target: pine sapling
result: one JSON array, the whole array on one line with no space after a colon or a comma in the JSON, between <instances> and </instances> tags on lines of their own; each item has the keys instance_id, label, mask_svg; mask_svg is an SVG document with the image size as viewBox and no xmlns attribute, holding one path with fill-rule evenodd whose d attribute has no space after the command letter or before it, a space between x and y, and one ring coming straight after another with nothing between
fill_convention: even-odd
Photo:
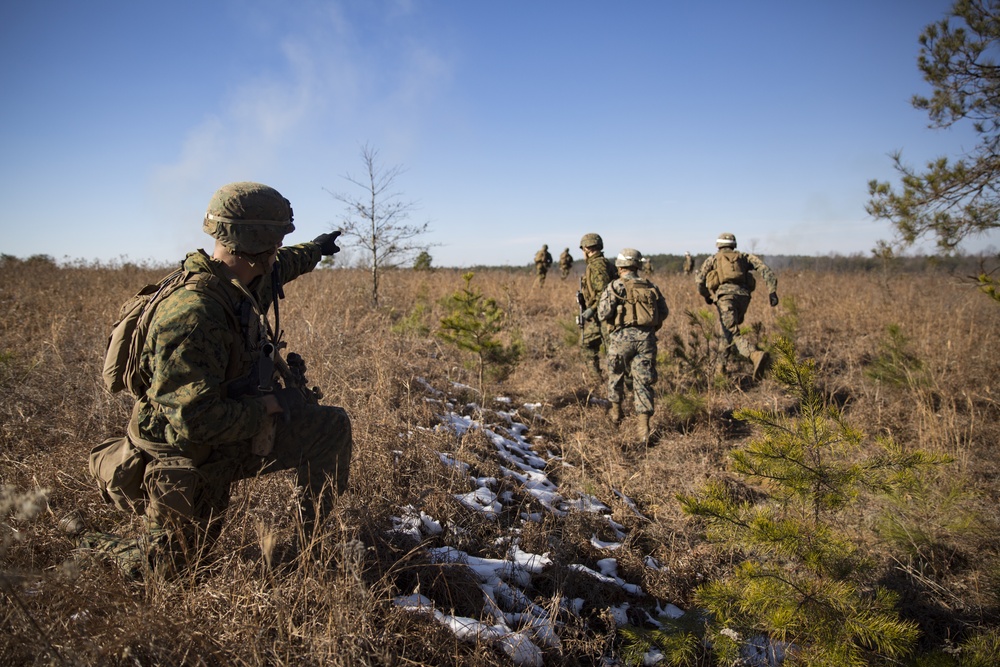
<instances>
[{"instance_id":1,"label":"pine sapling","mask_svg":"<svg viewBox=\"0 0 1000 667\"><path fill-rule=\"evenodd\" d=\"M503 378L515 367L523 352L523 344L515 334L510 344L504 344L499 337L507 328L507 316L495 299L484 296L479 290L472 287L473 271L463 275L464 287L445 298L442 303L447 313L441 320L437 335L443 340L475 355L475 366L484 408L486 403L485 388L488 375L496 379Z\"/></svg>"},{"instance_id":2,"label":"pine sapling","mask_svg":"<svg viewBox=\"0 0 1000 667\"><path fill-rule=\"evenodd\" d=\"M718 657L733 661L748 638L764 637L772 651L781 652L803 665L864 665L876 657L897 659L911 650L919 634L915 623L899 618L896 594L872 582L872 568L844 527L857 517L851 514L861 493L896 494L925 467L945 460L922 452L907 452L888 439L871 440L848 422L838 407L829 405L815 383L813 362L797 360L793 344L783 337L776 342L772 376L797 400L794 415L775 410L747 409L735 411L734 416L755 426L758 434L748 445L731 453L732 472L762 489L761 500L738 499L722 483L710 483L697 495L678 497L685 512L704 520L709 540L742 559L728 577L701 586L695 599L708 613L705 637Z\"/></svg>"}]
</instances>

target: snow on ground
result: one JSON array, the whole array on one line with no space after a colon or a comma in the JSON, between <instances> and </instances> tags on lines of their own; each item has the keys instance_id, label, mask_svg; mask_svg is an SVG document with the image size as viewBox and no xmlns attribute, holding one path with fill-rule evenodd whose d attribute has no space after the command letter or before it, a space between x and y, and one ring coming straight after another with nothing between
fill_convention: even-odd
<instances>
[{"instance_id":1,"label":"snow on ground","mask_svg":"<svg viewBox=\"0 0 1000 667\"><path fill-rule=\"evenodd\" d=\"M531 554L520 549L515 527L505 542L509 547L503 559L478 558L451 546L426 549L432 562L464 564L476 575L484 596L484 620L453 616L435 608L432 601L418 593L397 598L394 603L406 610L431 616L464 641L489 643L509 656L513 664L534 666L543 664L543 648L559 650L561 643L559 632L561 624L552 613L535 603L525 591L531 584L532 577L544 571L552 562L547 554ZM455 411L454 404L444 393L420 378L420 383L432 397L424 400L441 406L440 422L436 430L449 432L459 438L471 429L481 430L495 447L503 476L514 482L548 512L559 517L575 512L593 513L602 517L618 541L606 542L594 535L589 543L596 548L611 553L620 548L627 535L626 528L612 519L612 509L598 499L582 493L567 498L545 472L549 465L562 459L546 451L540 455L535 449L545 449L541 438L534 438L534 445L524 438L528 427L516 420L517 412L498 412L503 424L486 424ZM620 587L626 594L673 615L684 613L672 605L650 600L639 585L628 582L618 576L616 558L609 557L596 562L597 570L583 564L571 564L569 568L604 584ZM496 478L477 478L469 475L470 491L454 496L463 505L492 521L497 519L510 497L499 496L489 487L497 485ZM410 536L418 542L441 533L444 529L434 518L408 505L401 509L400 516L392 518L392 531ZM437 452L442 464L467 475L472 467L448 452ZM587 600L559 600L558 609L579 616ZM605 610L620 624L628 624L627 611L631 605L627 603ZM521 512L521 522L542 521L542 513ZM622 493L614 492L638 517L643 518L633 502ZM645 566L659 570L659 564L649 556ZM525 404L525 408L537 411L542 407L537 404ZM465 406L474 414L481 414L477 406ZM511 400L501 398L496 402L510 406ZM654 664L657 658L651 653L648 664Z\"/></svg>"}]
</instances>

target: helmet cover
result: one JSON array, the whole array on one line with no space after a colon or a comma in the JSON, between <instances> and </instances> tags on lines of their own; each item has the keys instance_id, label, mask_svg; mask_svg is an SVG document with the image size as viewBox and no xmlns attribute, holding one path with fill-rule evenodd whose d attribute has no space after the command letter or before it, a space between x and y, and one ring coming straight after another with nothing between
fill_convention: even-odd
<instances>
[{"instance_id":1,"label":"helmet cover","mask_svg":"<svg viewBox=\"0 0 1000 667\"><path fill-rule=\"evenodd\" d=\"M630 268L637 269L641 266L642 258L640 251L632 248L623 248L616 258L615 262L615 266L619 268Z\"/></svg>"},{"instance_id":2,"label":"helmet cover","mask_svg":"<svg viewBox=\"0 0 1000 667\"><path fill-rule=\"evenodd\" d=\"M580 242L580 249L589 248L595 248L598 250L603 250L603 241L600 235L595 233L588 233L583 235Z\"/></svg>"},{"instance_id":3,"label":"helmet cover","mask_svg":"<svg viewBox=\"0 0 1000 667\"><path fill-rule=\"evenodd\" d=\"M226 185L215 192L210 200L203 224L203 231L214 237L233 253L253 256L272 253L281 243L285 235L294 230L292 209L289 201L274 189L263 184L251 182L238 182Z\"/></svg>"},{"instance_id":4,"label":"helmet cover","mask_svg":"<svg viewBox=\"0 0 1000 667\"><path fill-rule=\"evenodd\" d=\"M731 233L723 233L719 235L716 241L717 248L727 247L736 248L737 244L735 236Z\"/></svg>"}]
</instances>

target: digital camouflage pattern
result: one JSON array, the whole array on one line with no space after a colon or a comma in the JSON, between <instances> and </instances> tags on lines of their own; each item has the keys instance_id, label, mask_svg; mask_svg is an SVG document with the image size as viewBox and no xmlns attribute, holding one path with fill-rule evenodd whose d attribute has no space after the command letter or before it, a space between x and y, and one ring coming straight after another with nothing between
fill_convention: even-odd
<instances>
[{"instance_id":1,"label":"digital camouflage pattern","mask_svg":"<svg viewBox=\"0 0 1000 667\"><path fill-rule=\"evenodd\" d=\"M582 355L592 377L599 383L603 382L600 359L602 344L606 352L609 348L609 326L597 317L597 310L601 294L610 282L618 277L618 272L612 261L606 258L603 252L599 251L587 258L584 274L581 279L581 288L586 308L593 311L594 315L585 321L581 337Z\"/></svg>"},{"instance_id":2,"label":"digital camouflage pattern","mask_svg":"<svg viewBox=\"0 0 1000 667\"><path fill-rule=\"evenodd\" d=\"M656 332L668 315L667 305L660 291L654 286L657 294L658 326L621 326L612 330L609 336L608 361L609 372L608 385L608 399L613 404L620 404L624 398L627 377L631 377L635 410L638 415L652 415L654 411L654 387L658 379L656 367L657 345ZM621 277L611 282L601 294L597 314L603 322L612 323L619 319L617 313L625 299L626 291L624 281L639 280L638 274L625 270Z\"/></svg>"},{"instance_id":3,"label":"digital camouflage pattern","mask_svg":"<svg viewBox=\"0 0 1000 667\"><path fill-rule=\"evenodd\" d=\"M278 470L295 469L302 494L300 510L307 532L318 515L332 507L333 494L346 489L352 450L351 424L344 409L307 403L292 411L290 422L269 415L254 394L234 390L238 387L257 388L256 362L269 331L265 316L273 300L271 276L262 276L244 289L223 264L201 251L189 254L183 265L188 270L215 276L233 303L230 313L218 301L196 291L179 290L159 304L139 363L150 379L148 392L138 400L136 412L139 440L136 444L148 459L143 486L148 497L145 518L149 534L132 540L102 533L86 533L79 543L108 555L129 573L163 551L184 561L207 550L218 535L234 481ZM285 283L313 269L321 258L320 247L314 242L278 249L277 261ZM262 430L274 427L274 449L264 457L251 453L250 440Z\"/></svg>"},{"instance_id":4,"label":"digital camouflage pattern","mask_svg":"<svg viewBox=\"0 0 1000 667\"><path fill-rule=\"evenodd\" d=\"M722 262L721 253L737 253L743 262L750 266L764 282L769 293L777 292L777 280L772 270L756 255L722 247L717 253L706 258L695 277L696 284L699 294L707 300L713 300L718 310L722 332L720 343L720 355L718 371L724 372L727 361L732 358L734 352L750 360L758 351L752 341L740 333L739 329L742 324L751 300L751 291L746 285L735 282L722 283L713 293L706 284L706 279L710 271L715 270L717 262Z\"/></svg>"}]
</instances>

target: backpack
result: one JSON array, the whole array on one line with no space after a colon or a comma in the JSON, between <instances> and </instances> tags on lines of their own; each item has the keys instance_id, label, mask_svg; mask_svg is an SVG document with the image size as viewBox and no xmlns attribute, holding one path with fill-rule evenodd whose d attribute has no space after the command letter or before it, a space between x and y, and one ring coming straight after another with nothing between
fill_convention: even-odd
<instances>
[{"instance_id":1,"label":"backpack","mask_svg":"<svg viewBox=\"0 0 1000 667\"><path fill-rule=\"evenodd\" d=\"M234 319L233 307L218 285L219 279L210 274L198 273L177 269L155 284L147 284L121 306L118 318L114 323L108 341L103 370L105 387L114 394L126 388L136 397L142 396L149 387L139 370L140 357L148 334L151 321L157 306L166 298L180 288L186 288L210 295L223 306L228 314Z\"/></svg>"},{"instance_id":2,"label":"backpack","mask_svg":"<svg viewBox=\"0 0 1000 667\"><path fill-rule=\"evenodd\" d=\"M624 326L649 327L658 327L662 322L657 304L659 297L659 293L656 287L647 280L641 278L634 280L622 280L625 290L625 297L622 310L621 323Z\"/></svg>"},{"instance_id":3,"label":"backpack","mask_svg":"<svg viewBox=\"0 0 1000 667\"><path fill-rule=\"evenodd\" d=\"M712 292L716 291L722 284L733 284L742 286L751 292L755 289L756 281L751 272L752 268L742 253L729 251L720 251L716 256L714 267L706 275L706 287Z\"/></svg>"}]
</instances>

